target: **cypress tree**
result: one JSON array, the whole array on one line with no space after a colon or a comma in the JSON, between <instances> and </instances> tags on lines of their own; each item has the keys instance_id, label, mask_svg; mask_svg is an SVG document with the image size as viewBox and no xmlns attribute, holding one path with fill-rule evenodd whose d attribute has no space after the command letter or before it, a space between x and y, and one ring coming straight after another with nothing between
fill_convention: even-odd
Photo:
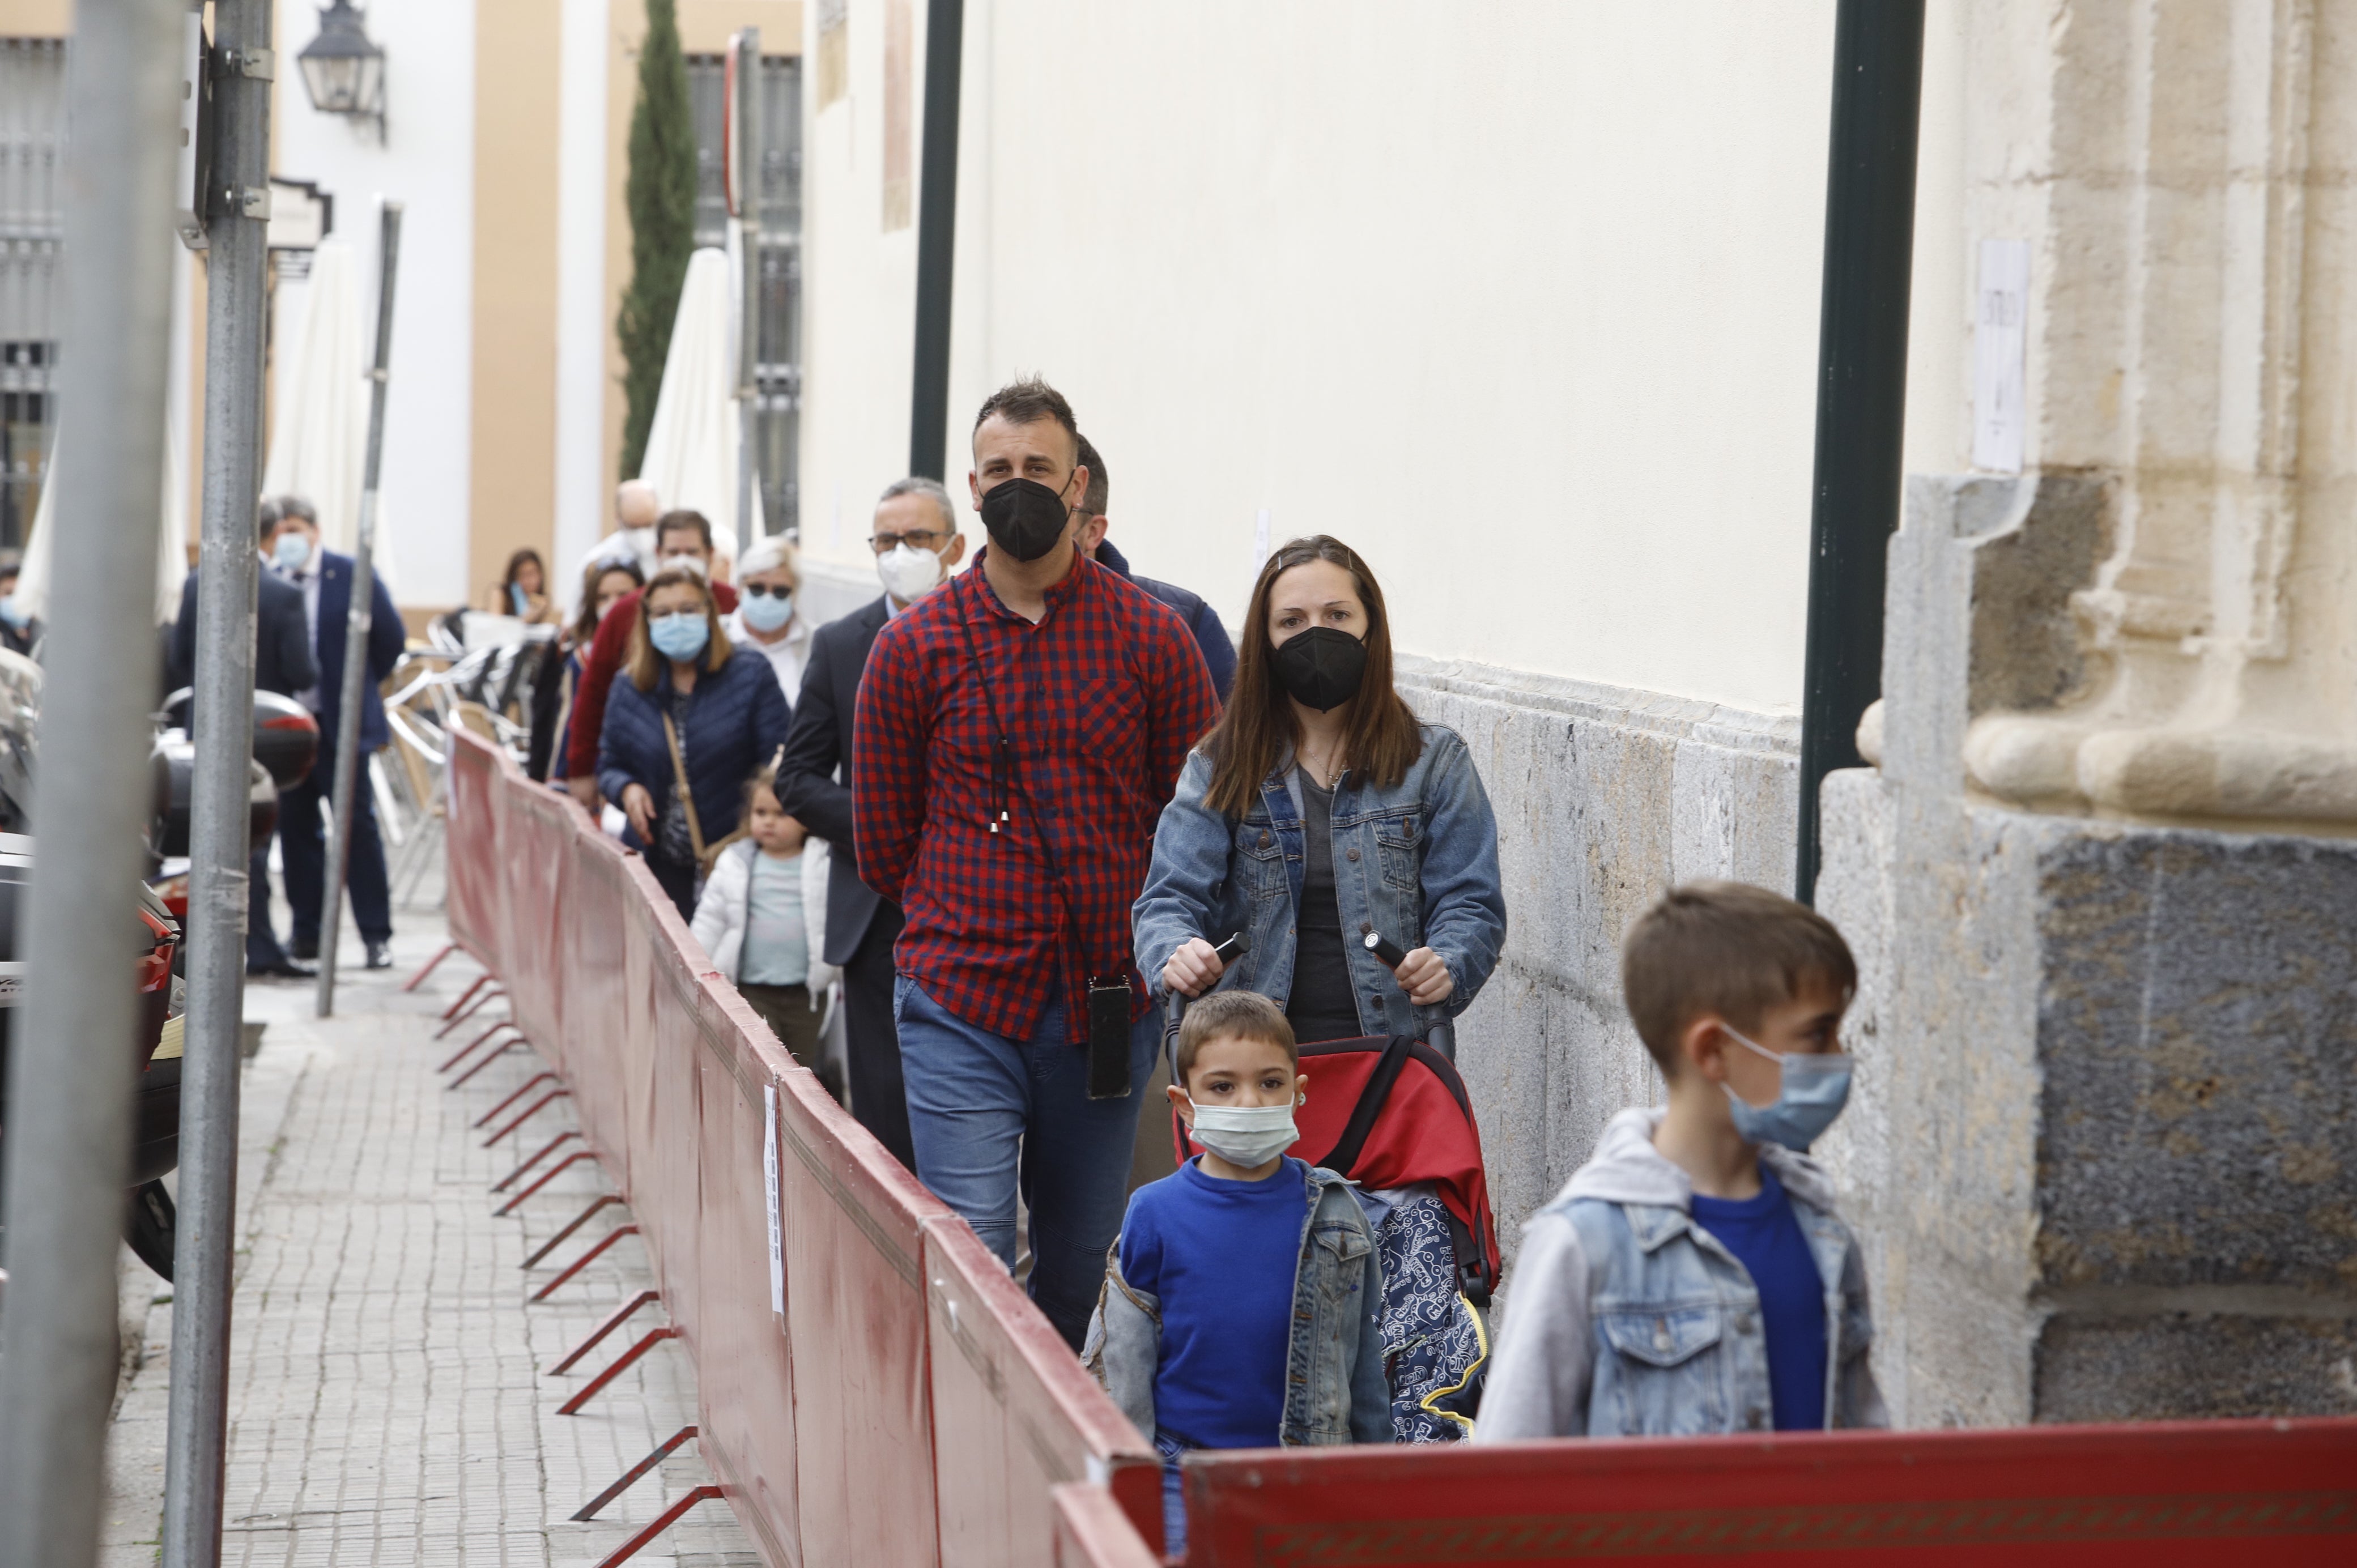
<instances>
[{"instance_id":1,"label":"cypress tree","mask_svg":"<svg viewBox=\"0 0 2357 1568\"><path fill-rule=\"evenodd\" d=\"M675 0L645 0L648 24L639 59L638 92L629 136L626 205L632 229L632 274L618 317L618 334L625 362L626 418L619 477L639 473L655 408L671 335L693 243L698 168L686 73L676 22Z\"/></svg>"}]
</instances>

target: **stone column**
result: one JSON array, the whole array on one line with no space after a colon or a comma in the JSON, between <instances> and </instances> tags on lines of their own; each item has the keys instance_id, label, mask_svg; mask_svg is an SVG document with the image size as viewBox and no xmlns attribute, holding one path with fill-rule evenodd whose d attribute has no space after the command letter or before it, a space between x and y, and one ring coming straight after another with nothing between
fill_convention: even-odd
<instances>
[{"instance_id":1,"label":"stone column","mask_svg":"<svg viewBox=\"0 0 2357 1568\"><path fill-rule=\"evenodd\" d=\"M2357 1410L2357 0L1968 0L1964 237L2029 242L2025 472L1915 477L1891 551L1884 696L1859 737L1878 768L1829 779L1823 907L1856 941L1866 974L1851 1032L1863 1069L1856 1108L1823 1147L1852 1191L1880 1294L1878 1369L1908 1425ZM1964 389L1910 388L1918 404Z\"/></svg>"}]
</instances>

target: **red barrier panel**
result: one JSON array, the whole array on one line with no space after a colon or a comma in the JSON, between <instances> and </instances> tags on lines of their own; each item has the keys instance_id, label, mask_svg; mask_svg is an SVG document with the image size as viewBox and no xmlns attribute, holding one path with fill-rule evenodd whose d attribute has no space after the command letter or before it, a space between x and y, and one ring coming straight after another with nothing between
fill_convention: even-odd
<instances>
[{"instance_id":1,"label":"red barrier panel","mask_svg":"<svg viewBox=\"0 0 2357 1568\"><path fill-rule=\"evenodd\" d=\"M1158 1568L1162 1558L1142 1541L1107 1489L1093 1485L1068 1484L1054 1488L1054 1536L1052 1556L1031 1560L1052 1563L1055 1568Z\"/></svg>"},{"instance_id":2,"label":"red barrier panel","mask_svg":"<svg viewBox=\"0 0 2357 1568\"><path fill-rule=\"evenodd\" d=\"M933 1417L941 1451L956 1458L939 1466L936 1477L945 1563L1028 1566L1047 1561L1054 1549L1050 1525L1036 1500L1062 1482L1114 1480L1125 1499L1143 1507L1159 1536L1159 1466L1154 1454L1104 1395L997 1260L963 1223L953 1220L927 1227L924 1256L930 1302Z\"/></svg>"},{"instance_id":3,"label":"red barrier panel","mask_svg":"<svg viewBox=\"0 0 2357 1568\"><path fill-rule=\"evenodd\" d=\"M1532 1444L1436 1450L1379 1447L1209 1455L1187 1460L1190 1568L1380 1563L1389 1568L1500 1562L1639 1563L1650 1567L1843 1552L1900 1564L2195 1565L2259 1557L2272 1565L2357 1562L2357 1420L2158 1423L2126 1426ZM2263 1541L2238 1557L2221 1554L2221 1542Z\"/></svg>"}]
</instances>

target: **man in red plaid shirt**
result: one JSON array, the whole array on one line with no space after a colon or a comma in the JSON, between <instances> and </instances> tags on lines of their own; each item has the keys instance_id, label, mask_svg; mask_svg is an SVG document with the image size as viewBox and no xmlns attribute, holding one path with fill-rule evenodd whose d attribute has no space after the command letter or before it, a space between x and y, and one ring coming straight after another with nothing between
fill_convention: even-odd
<instances>
[{"instance_id":1,"label":"man in red plaid shirt","mask_svg":"<svg viewBox=\"0 0 2357 1568\"><path fill-rule=\"evenodd\" d=\"M1146 878L1156 825L1191 746L1218 717L1219 704L1198 644L1176 612L1075 550L1088 472L1077 460L1078 428L1065 398L1036 379L1006 387L985 403L975 424L971 491L991 537L978 564L898 614L877 634L859 691L854 736L855 846L863 881L904 908L894 997L918 1176L1013 1268L1018 1176L1028 1209L1032 1297L1077 1349L1121 1221L1136 1122L1159 1036L1131 950L1131 907ZM1089 1098L1089 989L1127 985L1127 1094Z\"/></svg>"}]
</instances>

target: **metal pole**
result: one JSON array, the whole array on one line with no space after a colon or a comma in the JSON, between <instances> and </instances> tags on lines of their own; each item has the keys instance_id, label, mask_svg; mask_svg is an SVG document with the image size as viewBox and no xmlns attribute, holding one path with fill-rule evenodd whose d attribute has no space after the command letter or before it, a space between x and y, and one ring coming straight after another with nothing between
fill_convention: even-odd
<instances>
[{"instance_id":1,"label":"metal pole","mask_svg":"<svg viewBox=\"0 0 2357 1568\"><path fill-rule=\"evenodd\" d=\"M1820 327L1820 367L1802 734L1796 897L1812 902L1820 862L1819 788L1828 771L1860 765L1854 735L1866 708L1879 695L1887 541L1898 523L1924 12L1923 0L1840 0L1836 23Z\"/></svg>"},{"instance_id":2,"label":"metal pole","mask_svg":"<svg viewBox=\"0 0 2357 1568\"><path fill-rule=\"evenodd\" d=\"M955 237L955 215L962 59L963 0L929 0L928 7L919 220L909 473L939 479L944 478Z\"/></svg>"},{"instance_id":3,"label":"metal pole","mask_svg":"<svg viewBox=\"0 0 2357 1568\"><path fill-rule=\"evenodd\" d=\"M391 338L403 203L388 201L382 206L379 306L372 369L370 421L339 712L339 721L331 793L333 820L317 997L317 1015L331 1016L354 803L373 590L372 556L382 456Z\"/></svg>"},{"instance_id":4,"label":"metal pole","mask_svg":"<svg viewBox=\"0 0 2357 1568\"><path fill-rule=\"evenodd\" d=\"M106 1424L116 1373L115 1267L125 1202L137 1026L135 886L145 867L141 829L149 807L149 711L156 698L154 637L145 617L156 568L167 398L183 0L117 0L79 5L70 53L65 213L63 400L81 420L59 476L48 652L33 811L39 842L27 908L17 920L30 993L15 1027L6 1143L6 1257L11 1281L0 1326L0 1563L82 1568L95 1561Z\"/></svg>"},{"instance_id":5,"label":"metal pole","mask_svg":"<svg viewBox=\"0 0 2357 1568\"><path fill-rule=\"evenodd\" d=\"M163 1555L167 1568L212 1568L220 1555L234 1246L242 1002L249 887L249 810L254 610L259 572L256 534L266 315L266 215L229 200L209 203L205 436L196 652L186 1055L183 1074ZM226 68L215 74L214 184L226 188L267 188L271 81L264 63L273 35L269 0L216 0L216 51Z\"/></svg>"},{"instance_id":6,"label":"metal pole","mask_svg":"<svg viewBox=\"0 0 2357 1568\"><path fill-rule=\"evenodd\" d=\"M737 389L740 420L739 489L737 531L739 550L748 550L755 542L752 527L759 467L757 459L761 306L760 210L762 164L762 115L760 37L759 27L748 27L731 43L737 55L734 136L738 189L741 271L739 370Z\"/></svg>"}]
</instances>

